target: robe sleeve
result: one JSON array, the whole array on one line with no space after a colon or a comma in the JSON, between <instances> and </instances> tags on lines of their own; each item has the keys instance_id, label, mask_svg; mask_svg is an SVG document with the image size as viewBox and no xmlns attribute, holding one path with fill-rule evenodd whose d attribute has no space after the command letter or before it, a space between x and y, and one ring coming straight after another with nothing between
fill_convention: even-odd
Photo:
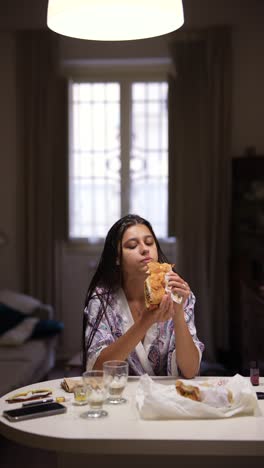
<instances>
[{"instance_id":1,"label":"robe sleeve","mask_svg":"<svg viewBox=\"0 0 264 468\"><path fill-rule=\"evenodd\" d=\"M107 347L115 341L110 324L109 319L104 314L99 324L94 336L92 343L87 351L86 370L90 370L93 369L94 365L102 350ZM94 298L90 300L88 307L85 308L84 313L88 317L85 333L85 341L86 347L88 338L92 330L95 326L96 320L100 311L101 305L99 298Z\"/></svg>"},{"instance_id":2,"label":"robe sleeve","mask_svg":"<svg viewBox=\"0 0 264 468\"><path fill-rule=\"evenodd\" d=\"M200 364L204 348L204 344L198 339L196 329L194 318L194 307L196 299L192 291L184 306L184 316L190 333L192 337L194 343L198 350L199 354L199 367L200 369ZM177 376L181 373L177 366L176 361L175 336L174 329L173 330L169 345L167 367L167 374L173 376Z\"/></svg>"}]
</instances>

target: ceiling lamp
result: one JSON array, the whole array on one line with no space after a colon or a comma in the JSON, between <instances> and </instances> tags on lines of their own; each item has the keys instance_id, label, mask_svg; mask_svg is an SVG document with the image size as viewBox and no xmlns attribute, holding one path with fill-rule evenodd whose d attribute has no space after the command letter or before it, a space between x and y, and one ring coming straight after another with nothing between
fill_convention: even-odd
<instances>
[{"instance_id":1,"label":"ceiling lamp","mask_svg":"<svg viewBox=\"0 0 264 468\"><path fill-rule=\"evenodd\" d=\"M106 41L116 41L140 39L163 35L171 32L181 27L184 22L182 0L49 0L47 18L47 24L49 28L57 33L75 38L84 39Z\"/></svg>"}]
</instances>

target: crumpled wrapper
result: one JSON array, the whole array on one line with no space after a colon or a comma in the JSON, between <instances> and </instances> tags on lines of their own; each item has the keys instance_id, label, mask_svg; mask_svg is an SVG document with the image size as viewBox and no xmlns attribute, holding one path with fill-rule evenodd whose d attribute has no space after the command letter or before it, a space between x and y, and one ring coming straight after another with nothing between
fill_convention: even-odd
<instances>
[{"instance_id":1,"label":"crumpled wrapper","mask_svg":"<svg viewBox=\"0 0 264 468\"><path fill-rule=\"evenodd\" d=\"M235 377L219 378L209 380L189 380L179 379L186 384L199 387L202 401L194 401L178 394L174 384L170 385L162 384L154 381L146 374L140 378L136 393L136 406L141 418L150 420L173 419L206 419L227 418L239 415L254 415L258 405L257 398L249 380L236 373ZM228 395L232 397L231 402L229 400Z\"/></svg>"},{"instance_id":2,"label":"crumpled wrapper","mask_svg":"<svg viewBox=\"0 0 264 468\"><path fill-rule=\"evenodd\" d=\"M177 294L172 292L168 285L168 274L165 274L165 291L171 295L172 300L178 304L181 304L183 300L183 297Z\"/></svg>"}]
</instances>

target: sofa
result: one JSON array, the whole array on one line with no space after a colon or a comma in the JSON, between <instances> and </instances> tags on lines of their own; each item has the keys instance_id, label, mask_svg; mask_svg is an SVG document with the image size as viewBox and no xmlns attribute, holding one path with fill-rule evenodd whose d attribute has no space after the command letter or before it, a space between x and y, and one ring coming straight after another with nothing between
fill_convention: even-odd
<instances>
[{"instance_id":1,"label":"sofa","mask_svg":"<svg viewBox=\"0 0 264 468\"><path fill-rule=\"evenodd\" d=\"M48 373L53 367L55 363L56 353L56 348L59 334L63 331L63 323L54 319L54 311L51 305L44 304L39 300L30 296L9 290L0 290L0 396L18 388L23 386L47 379Z\"/></svg>"}]
</instances>

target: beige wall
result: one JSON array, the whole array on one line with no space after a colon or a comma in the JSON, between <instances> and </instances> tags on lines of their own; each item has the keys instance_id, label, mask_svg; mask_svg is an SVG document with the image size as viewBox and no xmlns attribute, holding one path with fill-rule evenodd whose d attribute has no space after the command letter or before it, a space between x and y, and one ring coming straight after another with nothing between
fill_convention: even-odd
<instances>
[{"instance_id":1,"label":"beige wall","mask_svg":"<svg viewBox=\"0 0 264 468\"><path fill-rule=\"evenodd\" d=\"M256 146L257 152L264 154L263 110L264 106L264 29L262 25L264 16L264 1L257 0L185 0L186 23L187 27L200 27L218 24L228 24L233 26L233 50L234 66L232 86L233 92L232 123L232 145L231 156L241 155L247 146ZM0 14L0 51L1 63L0 86L0 139L1 143L0 166L0 230L7 234L8 243L0 247L0 289L6 287L23 291L23 269L21 236L24 222L21 212L21 194L19 160L19 147L17 138L16 117L15 55L14 30L18 28L40 27L45 25L45 1L35 1L9 0L6 4L6 14ZM98 42L82 41L61 37L61 58L69 60L87 58L156 57L168 57L167 39L173 39L173 34L169 37L155 38L139 42L112 44L102 44ZM32 5L32 15L26 16L26 7ZM20 21L22 5L24 10L23 22Z\"/></svg>"}]
</instances>

